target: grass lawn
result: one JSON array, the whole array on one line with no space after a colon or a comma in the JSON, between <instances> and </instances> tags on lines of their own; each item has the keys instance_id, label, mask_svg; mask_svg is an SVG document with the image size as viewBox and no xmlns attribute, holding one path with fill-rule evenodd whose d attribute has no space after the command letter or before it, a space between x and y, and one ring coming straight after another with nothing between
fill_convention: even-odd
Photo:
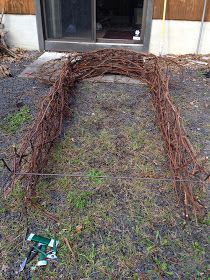
<instances>
[{"instance_id":1,"label":"grass lawn","mask_svg":"<svg viewBox=\"0 0 210 280\"><path fill-rule=\"evenodd\" d=\"M24 192L21 186L17 187L8 201L0 200L0 215L1 219L0 236L0 261L2 268L0 274L0 279L30 279L34 280L47 279L74 279L102 279L107 280L124 279L141 280L148 279L210 279L209 254L209 215L196 226L193 216L188 222L183 217L183 209L179 204L171 182L148 182L137 180L135 176L148 177L171 177L161 137L155 122L155 115L151 105L148 90L145 85L99 84L92 84L85 82L78 86L71 101L72 114L66 126L61 140L56 145L45 172L66 173L81 172L91 178L71 178L67 177L43 178L37 188L37 195L33 200L43 209L57 215L59 219L58 223L54 222L45 216L41 210L36 208L29 208L26 216L24 205ZM50 262L47 267L31 271L27 269L21 276L17 275L18 266L23 261L31 243L24 241L27 234L33 232L44 236L55 237L61 241L58 251L59 262ZM96 178L102 175L124 175L135 178L124 180ZM63 240L68 240L70 248L66 244ZM198 193L201 199L204 194Z\"/></svg>"}]
</instances>

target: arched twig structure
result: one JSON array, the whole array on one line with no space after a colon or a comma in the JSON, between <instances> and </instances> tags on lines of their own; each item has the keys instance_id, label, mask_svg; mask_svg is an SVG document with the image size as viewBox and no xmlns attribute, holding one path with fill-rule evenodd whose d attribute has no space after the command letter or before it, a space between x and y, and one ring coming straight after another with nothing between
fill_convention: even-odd
<instances>
[{"instance_id":1,"label":"arched twig structure","mask_svg":"<svg viewBox=\"0 0 210 280\"><path fill-rule=\"evenodd\" d=\"M46 166L50 152L55 141L61 133L64 119L68 116L68 103L69 97L76 83L85 79L103 75L108 73L124 75L147 82L151 92L151 99L156 112L158 122L165 144L165 149L168 156L171 171L175 180L174 183L177 191L181 196L185 205L186 217L189 211L193 209L196 214L203 214L204 208L196 199L193 193L193 184L182 180L190 179L196 175L205 175L206 173L202 165L198 160L195 152L186 134L179 111L173 103L169 93L169 78L166 70L170 65L170 61L166 59L150 55L123 50L106 49L98 51L78 54L74 56L69 57L62 70L60 77L51 88L49 94L43 101L38 114L19 146L14 162L14 168L16 174L23 172L34 173L41 173ZM14 177L11 186L6 190L5 195L8 195L14 187L17 180L22 180L26 186L29 198L35 189L38 177L33 175L27 177L19 175Z\"/></svg>"}]
</instances>

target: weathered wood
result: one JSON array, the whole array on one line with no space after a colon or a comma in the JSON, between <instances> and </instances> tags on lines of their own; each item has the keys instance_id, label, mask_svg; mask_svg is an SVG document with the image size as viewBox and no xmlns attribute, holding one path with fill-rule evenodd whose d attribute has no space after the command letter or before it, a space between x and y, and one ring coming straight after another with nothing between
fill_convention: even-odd
<instances>
[{"instance_id":1,"label":"weathered wood","mask_svg":"<svg viewBox=\"0 0 210 280\"><path fill-rule=\"evenodd\" d=\"M177 20L183 20L200 21L202 17L203 10L204 4L204 0L168 0L166 19ZM163 12L164 0L155 0L154 5L154 9L153 18L156 19L161 19L163 14ZM206 16L205 20L210 22L210 1L208 1L207 8Z\"/></svg>"},{"instance_id":2,"label":"weathered wood","mask_svg":"<svg viewBox=\"0 0 210 280\"><path fill-rule=\"evenodd\" d=\"M177 20L185 20L200 21L202 16L203 8L204 4L204 0L168 0L166 19ZM5 13L13 14L35 14L35 0L0 0L0 12L6 1ZM164 0L154 0L154 10L153 19L162 19ZM210 1L208 1L206 16L205 20L210 22Z\"/></svg>"},{"instance_id":3,"label":"weathered wood","mask_svg":"<svg viewBox=\"0 0 210 280\"><path fill-rule=\"evenodd\" d=\"M35 0L0 0L0 12L5 5L5 13L14 14L35 14Z\"/></svg>"}]
</instances>

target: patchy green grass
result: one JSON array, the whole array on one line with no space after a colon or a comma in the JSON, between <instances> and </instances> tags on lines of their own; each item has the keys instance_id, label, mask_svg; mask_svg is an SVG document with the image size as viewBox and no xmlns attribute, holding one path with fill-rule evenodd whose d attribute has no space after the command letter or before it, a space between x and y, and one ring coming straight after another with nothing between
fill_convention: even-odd
<instances>
[{"instance_id":1,"label":"patchy green grass","mask_svg":"<svg viewBox=\"0 0 210 280\"><path fill-rule=\"evenodd\" d=\"M87 176L89 176L90 183L91 182L95 184L95 185L99 185L103 183L104 181L104 179L99 177L102 176L100 177L104 176L103 172L102 172L99 170L95 169L91 169L87 174Z\"/></svg>"},{"instance_id":2,"label":"patchy green grass","mask_svg":"<svg viewBox=\"0 0 210 280\"><path fill-rule=\"evenodd\" d=\"M32 118L32 114L31 116L30 109L26 106L24 106L24 107L17 111L11 114L4 118L2 122L1 127L5 132L14 134L15 133L20 129L23 124L31 120Z\"/></svg>"},{"instance_id":3,"label":"patchy green grass","mask_svg":"<svg viewBox=\"0 0 210 280\"><path fill-rule=\"evenodd\" d=\"M72 204L72 206L77 208L78 209L82 209L86 207L88 200L92 194L92 192L88 191L82 191L78 193L78 191L72 191L67 194L67 202L71 204Z\"/></svg>"},{"instance_id":4,"label":"patchy green grass","mask_svg":"<svg viewBox=\"0 0 210 280\"><path fill-rule=\"evenodd\" d=\"M58 251L59 263L49 263L46 268L39 268L31 273L31 279L35 280L44 279L93 279L102 280L129 279L133 280L152 279L196 279L209 280L208 253L209 242L208 237L208 217L197 226L193 219L186 222L182 216L182 209L177 202L173 187L171 183L146 182L137 180L134 176L170 176L159 131L155 128L153 112L148 110L148 100L143 94L139 94L139 87L125 89L120 86L111 86L110 92L102 86L91 86L91 92L86 93L88 87L80 88L82 99L77 101L75 107L79 109L75 113L71 126L65 134L64 139L57 144L51 157L48 168L48 172L65 173L83 173L88 178L75 178L71 177L47 179L40 181L36 195L33 199L43 210L28 207L27 217L25 214L23 189L19 186L15 191L9 201L2 201L1 222L1 233L4 237L0 241L0 247L1 251L0 260L4 269L1 271L2 279L23 279L15 274L19 264L24 258L31 244L30 242L24 242L26 230L49 237L55 237L61 241ZM126 180L98 178L107 175L127 175L135 178ZM60 218L58 223L53 222L44 213L44 209ZM29 270L25 270L25 277L29 276ZM69 241L70 248L66 245L65 239Z\"/></svg>"}]
</instances>

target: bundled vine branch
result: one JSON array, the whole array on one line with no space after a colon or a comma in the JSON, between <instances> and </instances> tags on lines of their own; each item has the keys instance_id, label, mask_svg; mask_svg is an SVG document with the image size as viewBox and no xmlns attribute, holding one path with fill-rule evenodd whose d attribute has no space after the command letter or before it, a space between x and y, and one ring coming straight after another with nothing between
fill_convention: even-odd
<instances>
[{"instance_id":1,"label":"bundled vine branch","mask_svg":"<svg viewBox=\"0 0 210 280\"><path fill-rule=\"evenodd\" d=\"M201 187L201 184L196 186L186 180L190 180L196 175L201 181L206 172L199 160L186 134L179 111L173 103L169 93L169 78L166 70L170 65L171 61L166 59L140 53L124 50L105 49L93 52L76 54L68 58L64 65L60 76L51 88L49 94L43 101L39 113L20 144L19 149L15 151L14 168L14 176L10 187L6 190L5 195L7 196L15 186L17 181L20 179L27 190L27 194L30 198L34 194L38 177L34 175L16 175L25 173L42 173L46 165L53 145L61 133L64 119L68 117L69 108L68 107L69 98L76 83L88 78L104 75L110 73L124 75L133 78L146 81L150 88L152 102L156 111L158 123L165 143L165 147L168 157L171 171L173 175L175 188L179 196L182 200L185 206L186 216L189 215L189 211L194 210L195 214L203 215L205 209L196 198L193 191L195 187Z\"/></svg>"}]
</instances>

